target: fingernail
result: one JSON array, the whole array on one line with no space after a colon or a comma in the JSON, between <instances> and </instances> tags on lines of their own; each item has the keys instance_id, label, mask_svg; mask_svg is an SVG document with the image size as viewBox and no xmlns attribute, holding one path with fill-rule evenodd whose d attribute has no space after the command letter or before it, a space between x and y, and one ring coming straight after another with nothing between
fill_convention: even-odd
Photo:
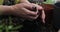
<instances>
[{"instance_id":1,"label":"fingernail","mask_svg":"<svg viewBox=\"0 0 60 32\"><path fill-rule=\"evenodd\" d=\"M31 10L36 12L37 10L37 8L36 7L32 7L33 10Z\"/></svg>"}]
</instances>

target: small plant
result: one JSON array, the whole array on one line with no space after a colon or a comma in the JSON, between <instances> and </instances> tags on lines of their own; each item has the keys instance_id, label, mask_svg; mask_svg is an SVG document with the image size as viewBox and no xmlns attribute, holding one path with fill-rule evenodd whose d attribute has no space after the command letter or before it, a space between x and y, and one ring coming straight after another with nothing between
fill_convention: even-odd
<instances>
[{"instance_id":1,"label":"small plant","mask_svg":"<svg viewBox=\"0 0 60 32\"><path fill-rule=\"evenodd\" d=\"M0 32L4 32L2 31L5 30L5 32L10 32L15 31L21 28L22 26L23 28L23 26L19 24L18 26L15 22L16 25L14 26L13 22L11 17L7 18L9 19L4 19L4 18L1 20L0 21L1 22L0 25Z\"/></svg>"}]
</instances>

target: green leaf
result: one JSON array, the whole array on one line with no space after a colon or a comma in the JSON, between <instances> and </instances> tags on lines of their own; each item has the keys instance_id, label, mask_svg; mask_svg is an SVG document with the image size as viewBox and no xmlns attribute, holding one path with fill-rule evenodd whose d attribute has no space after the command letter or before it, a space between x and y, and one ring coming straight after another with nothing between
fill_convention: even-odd
<instances>
[{"instance_id":1,"label":"green leaf","mask_svg":"<svg viewBox=\"0 0 60 32\"><path fill-rule=\"evenodd\" d=\"M9 30L13 28L13 25L11 25L9 26L8 27Z\"/></svg>"},{"instance_id":2,"label":"green leaf","mask_svg":"<svg viewBox=\"0 0 60 32\"><path fill-rule=\"evenodd\" d=\"M17 26L13 28L12 29L12 30L16 30L21 28L22 27L24 26L22 25L18 25L20 26Z\"/></svg>"}]
</instances>

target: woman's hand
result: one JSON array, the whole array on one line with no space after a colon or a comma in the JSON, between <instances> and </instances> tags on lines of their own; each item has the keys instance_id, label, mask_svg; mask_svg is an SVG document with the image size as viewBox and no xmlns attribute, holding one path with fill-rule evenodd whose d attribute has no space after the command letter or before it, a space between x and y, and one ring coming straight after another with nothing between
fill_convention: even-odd
<instances>
[{"instance_id":1,"label":"woman's hand","mask_svg":"<svg viewBox=\"0 0 60 32\"><path fill-rule=\"evenodd\" d=\"M35 12L34 11L30 11L34 9L32 7L35 7L38 8L39 10L42 10L42 7L35 4L29 3L29 4L28 3L20 3L20 4L17 4L13 6L13 5L11 9L12 9L12 11L13 13L12 14L16 16L19 16L26 19L36 19L38 17L38 11L35 11ZM31 9L31 10L30 10Z\"/></svg>"}]
</instances>

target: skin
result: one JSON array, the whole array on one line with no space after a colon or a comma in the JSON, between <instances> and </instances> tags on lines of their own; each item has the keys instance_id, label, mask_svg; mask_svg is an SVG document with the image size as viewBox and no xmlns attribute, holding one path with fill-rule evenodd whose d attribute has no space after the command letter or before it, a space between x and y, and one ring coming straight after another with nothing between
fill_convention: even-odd
<instances>
[{"instance_id":1,"label":"skin","mask_svg":"<svg viewBox=\"0 0 60 32\"><path fill-rule=\"evenodd\" d=\"M36 19L38 16L38 11L35 12L28 9L34 9L32 7L36 6L38 9L38 10L42 10L43 8L42 7L32 3L30 3L26 0L20 0L21 3L15 5L9 6L0 5L0 15L4 14L8 14L6 15L10 14L21 17L27 19Z\"/></svg>"}]
</instances>

